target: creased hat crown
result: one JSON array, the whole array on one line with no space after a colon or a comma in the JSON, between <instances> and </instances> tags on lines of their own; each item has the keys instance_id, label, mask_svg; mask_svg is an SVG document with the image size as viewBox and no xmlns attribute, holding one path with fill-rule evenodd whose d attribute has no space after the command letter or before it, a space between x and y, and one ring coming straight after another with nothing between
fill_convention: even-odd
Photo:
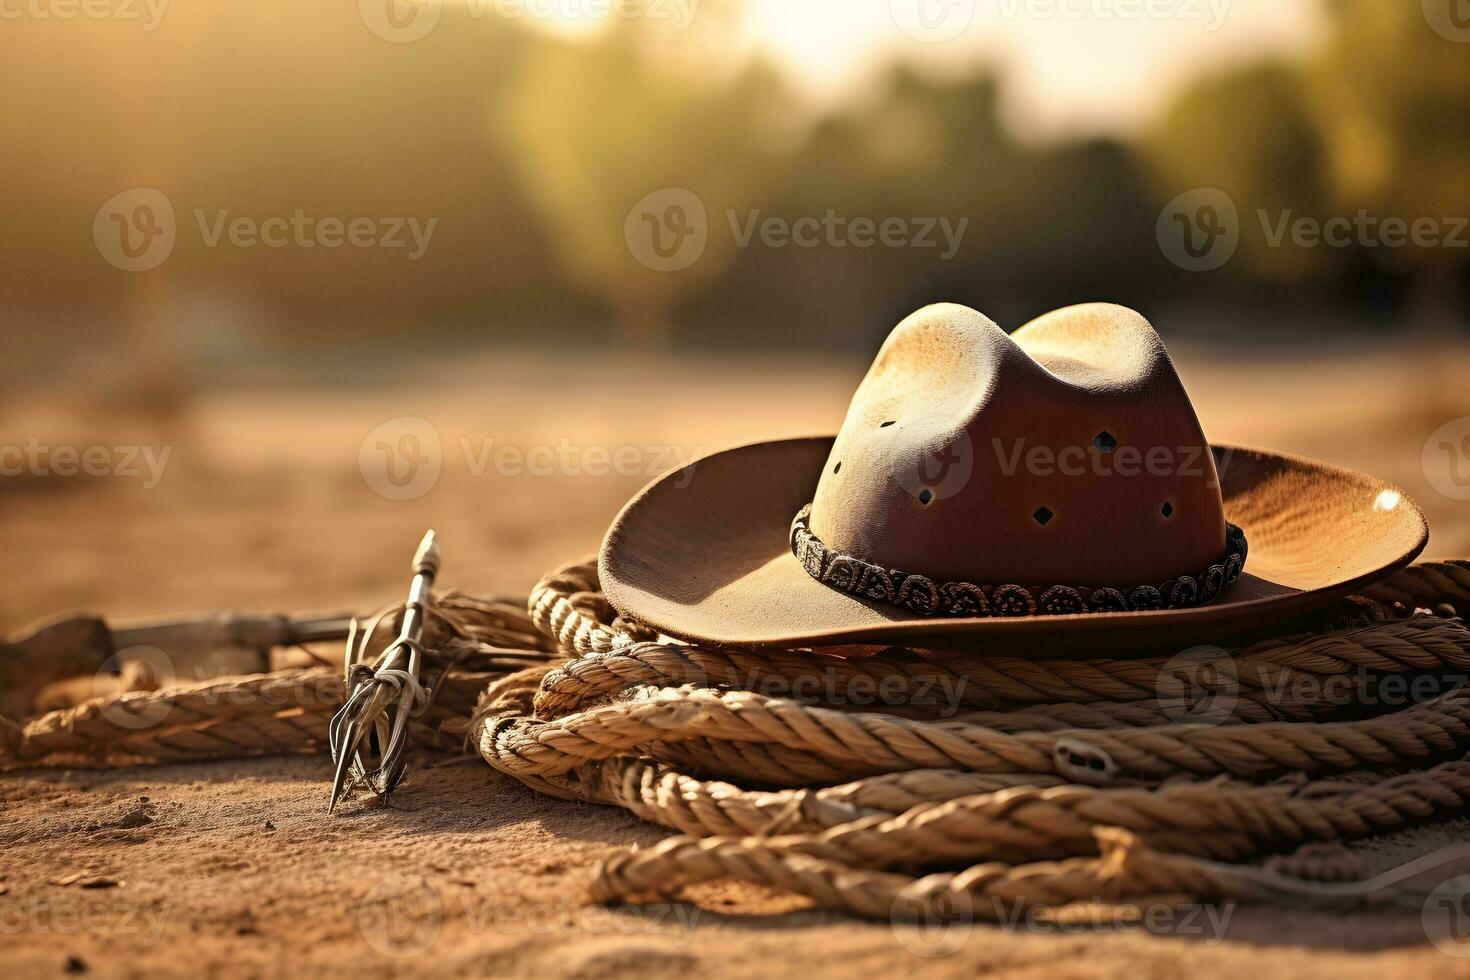
<instances>
[{"instance_id":1,"label":"creased hat crown","mask_svg":"<svg viewBox=\"0 0 1470 980\"><path fill-rule=\"evenodd\" d=\"M828 548L880 566L941 580L1093 588L1157 583L1201 569L1220 559L1226 543L1226 522L1214 461L1194 410L1158 335L1141 314L1113 304L1087 304L1060 309L1034 320L1009 336L988 318L965 306L941 304L923 308L902 321L889 336L853 399L812 501L809 529Z\"/></svg>"}]
</instances>

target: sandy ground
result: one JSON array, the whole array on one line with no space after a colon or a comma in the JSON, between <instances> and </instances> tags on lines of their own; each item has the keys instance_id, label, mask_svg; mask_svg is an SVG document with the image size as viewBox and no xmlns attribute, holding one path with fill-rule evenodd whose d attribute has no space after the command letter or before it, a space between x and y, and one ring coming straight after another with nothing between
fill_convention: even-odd
<instances>
[{"instance_id":1,"label":"sandy ground","mask_svg":"<svg viewBox=\"0 0 1470 980\"><path fill-rule=\"evenodd\" d=\"M1042 976L1470 976L1470 960L1445 955L1427 940L1420 909L1320 914L1253 908L1192 910L1140 932L973 926L933 935L859 922L742 886L706 888L694 903L611 912L581 904L587 868L600 857L664 833L615 810L542 798L476 762L431 768L441 757L421 756L390 809L350 804L338 818L324 815L329 769L321 757L165 766L112 772L37 772L0 777L0 966L13 975L272 974L290 971L361 975L433 972L510 975L764 975L774 972ZM679 372L629 362L569 370L556 361L524 360L459 366L447 382L366 393L242 393L199 398L179 417L107 413L42 401L6 408L0 444L109 448L115 471L132 445L170 453L155 487L143 472L90 478L32 474L0 480L0 630L16 630L42 615L85 607L117 618L217 609L362 611L400 596L410 553L424 527L437 527L445 548L444 584L479 592L524 591L544 569L594 549L608 520L651 473L692 454L755 439L835 430L861 366L699 363ZM1186 349L1175 355L1211 437L1321 456L1398 481L1432 518L1431 555L1470 555L1470 504L1435 490L1445 482L1425 444L1439 425L1470 414L1469 359L1444 360L1438 382L1373 352L1261 368ZM426 432L387 422L405 415L427 419L439 444L437 479L413 500L388 499L379 441L433 460ZM1459 822L1399 836L1375 852L1383 865L1468 834ZM622 475L597 475L624 448Z\"/></svg>"}]
</instances>

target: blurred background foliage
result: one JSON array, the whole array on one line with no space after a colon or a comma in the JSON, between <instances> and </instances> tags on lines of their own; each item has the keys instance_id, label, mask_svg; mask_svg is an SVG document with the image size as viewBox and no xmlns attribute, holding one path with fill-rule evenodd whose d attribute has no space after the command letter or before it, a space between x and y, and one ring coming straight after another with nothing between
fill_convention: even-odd
<instances>
[{"instance_id":1,"label":"blurred background foliage","mask_svg":"<svg viewBox=\"0 0 1470 980\"><path fill-rule=\"evenodd\" d=\"M1410 0L1323 0L1325 36L1294 58L1271 55L1202 70L1135 134L1023 140L1001 121L1005 66L981 60L961 71L927 71L922 61L894 62L876 86L814 110L767 59L721 42L742 15L740 3L705 0L689 29L671 40L668 24L627 18L575 37L446 5L438 29L417 44L386 44L340 7L273 0L187 7L179 0L157 31L23 19L4 23L0 239L6 390L66 380L140 391L174 377L229 380L255 368L258 380L289 379L292 363L351 381L361 360L342 352L586 343L657 349L816 348L866 353L900 316L929 300L969 302L1009 328L1056 305L1101 297L1146 309L1162 328L1276 339L1461 321L1470 255L1465 249L1267 248L1257 211L1317 218L1356 214L1445 217L1470 212L1470 47L1439 38ZM393 249L207 248L194 228L193 209L242 215L418 216L439 218L428 254L414 263ZM797 218L804 215L969 217L963 246L949 262L926 249L736 248L725 211ZM159 188L176 206L181 234L171 258L154 272L125 274L101 261L89 234L94 213L112 194L135 185ZM1194 187L1220 187L1239 204L1244 231L1237 259L1214 273L1187 273L1169 263L1154 238L1163 204ZM684 272L654 273L636 262L623 240L624 219L635 202L664 186L688 187L708 205L711 234L705 255Z\"/></svg>"}]
</instances>

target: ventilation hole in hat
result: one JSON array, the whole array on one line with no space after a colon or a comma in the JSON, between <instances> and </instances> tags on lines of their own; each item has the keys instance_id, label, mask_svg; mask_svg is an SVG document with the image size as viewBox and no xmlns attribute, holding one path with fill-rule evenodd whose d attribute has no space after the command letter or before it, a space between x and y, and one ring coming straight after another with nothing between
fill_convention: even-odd
<instances>
[{"instance_id":1,"label":"ventilation hole in hat","mask_svg":"<svg viewBox=\"0 0 1470 980\"><path fill-rule=\"evenodd\" d=\"M896 420L889 420L881 423L880 428L884 427L888 427L894 425Z\"/></svg>"},{"instance_id":2,"label":"ventilation hole in hat","mask_svg":"<svg viewBox=\"0 0 1470 980\"><path fill-rule=\"evenodd\" d=\"M836 474L839 472L842 464L839 460L834 466L833 473Z\"/></svg>"},{"instance_id":3,"label":"ventilation hole in hat","mask_svg":"<svg viewBox=\"0 0 1470 980\"><path fill-rule=\"evenodd\" d=\"M918 497L921 504L928 505L933 499L933 494L931 490L926 488L919 492Z\"/></svg>"},{"instance_id":4,"label":"ventilation hole in hat","mask_svg":"<svg viewBox=\"0 0 1470 980\"><path fill-rule=\"evenodd\" d=\"M1162 517L1169 518L1174 511L1172 503L1166 501L1161 508Z\"/></svg>"},{"instance_id":5,"label":"ventilation hole in hat","mask_svg":"<svg viewBox=\"0 0 1470 980\"><path fill-rule=\"evenodd\" d=\"M1041 525L1045 526L1053 518L1054 514L1049 508L1042 506L1033 512L1033 518Z\"/></svg>"},{"instance_id":6,"label":"ventilation hole in hat","mask_svg":"<svg viewBox=\"0 0 1470 980\"><path fill-rule=\"evenodd\" d=\"M1104 452L1110 452L1117 446L1117 440L1111 433L1106 430L1102 430L1092 440L1094 447Z\"/></svg>"}]
</instances>

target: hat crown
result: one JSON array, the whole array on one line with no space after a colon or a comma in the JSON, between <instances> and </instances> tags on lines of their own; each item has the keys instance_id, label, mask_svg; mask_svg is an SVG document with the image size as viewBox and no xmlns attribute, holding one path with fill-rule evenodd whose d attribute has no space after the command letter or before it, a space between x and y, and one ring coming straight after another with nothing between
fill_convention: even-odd
<instances>
[{"instance_id":1,"label":"hat crown","mask_svg":"<svg viewBox=\"0 0 1470 980\"><path fill-rule=\"evenodd\" d=\"M1227 527L1213 457L1190 402L1158 335L1143 316L1121 306L1099 303L1069 307L1044 315L1009 335L980 313L952 303L928 306L907 317L893 330L855 394L813 497L809 526L828 548L883 567L945 580L1029 586L1063 584L1087 588L1154 583L1196 571L1220 559Z\"/></svg>"}]
</instances>

